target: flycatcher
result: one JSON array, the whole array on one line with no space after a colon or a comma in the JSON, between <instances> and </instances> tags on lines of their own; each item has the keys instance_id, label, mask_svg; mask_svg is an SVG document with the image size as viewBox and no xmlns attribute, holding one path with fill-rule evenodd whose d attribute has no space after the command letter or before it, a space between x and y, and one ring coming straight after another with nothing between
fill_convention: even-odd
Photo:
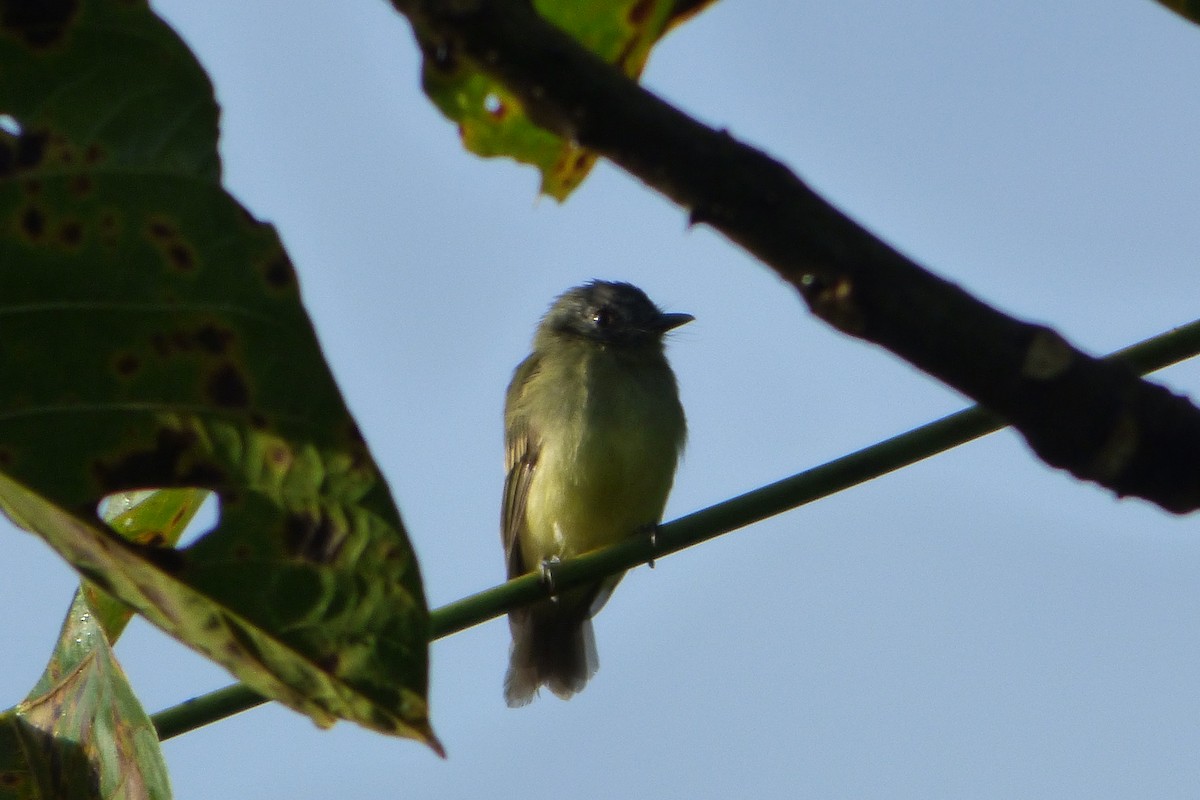
<instances>
[{"instance_id":1,"label":"flycatcher","mask_svg":"<svg viewBox=\"0 0 1200 800\"><path fill-rule=\"evenodd\" d=\"M687 433L675 377L664 355L663 334L694 319L690 314L663 313L640 289L627 283L592 281L560 295L538 325L531 354L518 366L508 388L505 407L506 477L502 511L502 539L510 578L627 538L660 522ZM563 700L580 691L599 666L590 618L602 608L621 575L574 589L509 613L513 641L505 688L506 703L513 707L528 704L543 684Z\"/></svg>"}]
</instances>

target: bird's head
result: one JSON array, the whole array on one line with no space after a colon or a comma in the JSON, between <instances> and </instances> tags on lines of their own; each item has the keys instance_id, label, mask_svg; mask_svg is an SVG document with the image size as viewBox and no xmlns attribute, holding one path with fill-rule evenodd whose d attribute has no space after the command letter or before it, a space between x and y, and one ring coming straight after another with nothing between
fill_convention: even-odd
<instances>
[{"instance_id":1,"label":"bird's head","mask_svg":"<svg viewBox=\"0 0 1200 800\"><path fill-rule=\"evenodd\" d=\"M692 315L681 313L667 313L658 308L641 289L628 283L594 280L565 292L557 298L543 319L538 331L539 338L545 335L577 337L603 344L624 347L658 344L665 333L694 319Z\"/></svg>"}]
</instances>

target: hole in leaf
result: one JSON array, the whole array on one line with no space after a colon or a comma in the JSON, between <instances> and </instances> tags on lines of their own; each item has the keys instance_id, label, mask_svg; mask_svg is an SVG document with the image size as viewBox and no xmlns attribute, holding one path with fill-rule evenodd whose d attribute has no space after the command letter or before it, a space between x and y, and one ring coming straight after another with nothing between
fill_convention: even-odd
<instances>
[{"instance_id":1,"label":"hole in leaf","mask_svg":"<svg viewBox=\"0 0 1200 800\"><path fill-rule=\"evenodd\" d=\"M20 136L23 130L21 125L16 118L8 114L0 114L0 130L13 136Z\"/></svg>"},{"instance_id":2,"label":"hole in leaf","mask_svg":"<svg viewBox=\"0 0 1200 800\"><path fill-rule=\"evenodd\" d=\"M185 528L176 546L181 548L189 546L217 527L221 515L219 495L210 491L201 503L195 514Z\"/></svg>"},{"instance_id":3,"label":"hole in leaf","mask_svg":"<svg viewBox=\"0 0 1200 800\"><path fill-rule=\"evenodd\" d=\"M97 508L97 515L121 536L141 544L164 547L183 548L193 543L215 528L220 518L220 503L216 493L202 488L178 488L180 489L140 490L114 493L103 498Z\"/></svg>"}]
</instances>

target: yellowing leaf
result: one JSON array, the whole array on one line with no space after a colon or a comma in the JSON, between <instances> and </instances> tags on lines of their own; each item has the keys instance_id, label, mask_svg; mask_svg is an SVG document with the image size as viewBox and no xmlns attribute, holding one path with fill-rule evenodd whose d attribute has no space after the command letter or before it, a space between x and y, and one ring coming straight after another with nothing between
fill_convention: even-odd
<instances>
[{"instance_id":1,"label":"yellowing leaf","mask_svg":"<svg viewBox=\"0 0 1200 800\"><path fill-rule=\"evenodd\" d=\"M55 800L137 798L165 800L171 796L167 772L153 725L136 699L112 653L107 639L83 596L78 594L67 616L49 666L32 692L18 707L0 716L0 798L51 798Z\"/></svg>"},{"instance_id":2,"label":"yellowing leaf","mask_svg":"<svg viewBox=\"0 0 1200 800\"><path fill-rule=\"evenodd\" d=\"M583 181L596 161L594 154L533 124L516 98L477 66L460 58L446 43L424 41L423 86L428 96L448 118L457 123L465 148L484 157L505 156L536 166L542 173L541 191L561 201ZM710 0L534 0L534 7L543 17L576 38L585 47L632 78L640 76L653 45L675 23L706 6Z\"/></svg>"}]
</instances>

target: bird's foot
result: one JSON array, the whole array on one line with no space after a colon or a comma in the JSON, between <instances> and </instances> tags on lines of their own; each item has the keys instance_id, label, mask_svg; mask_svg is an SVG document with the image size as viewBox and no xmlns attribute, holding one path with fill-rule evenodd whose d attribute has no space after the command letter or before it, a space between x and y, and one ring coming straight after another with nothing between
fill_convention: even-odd
<instances>
[{"instance_id":1,"label":"bird's foot","mask_svg":"<svg viewBox=\"0 0 1200 800\"><path fill-rule=\"evenodd\" d=\"M541 561L540 566L540 575L541 583L551 595L555 594L555 570L561 562L559 556L552 556Z\"/></svg>"},{"instance_id":2,"label":"bird's foot","mask_svg":"<svg viewBox=\"0 0 1200 800\"><path fill-rule=\"evenodd\" d=\"M651 523L638 529L637 534L645 536L648 540L650 545L653 550L657 550L658 546L657 536L659 527L657 523ZM655 566L655 560L652 556L646 563L652 570Z\"/></svg>"}]
</instances>

